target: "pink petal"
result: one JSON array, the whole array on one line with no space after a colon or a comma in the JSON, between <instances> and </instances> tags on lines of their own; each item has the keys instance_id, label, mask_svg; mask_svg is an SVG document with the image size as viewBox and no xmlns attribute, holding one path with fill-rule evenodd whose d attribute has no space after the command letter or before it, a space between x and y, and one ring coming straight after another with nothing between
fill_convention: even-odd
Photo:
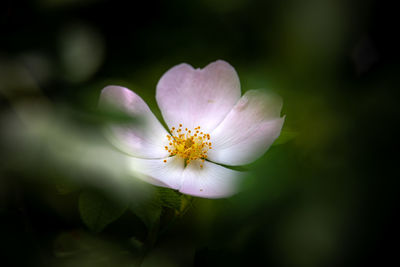
<instances>
[{"instance_id":1,"label":"pink petal","mask_svg":"<svg viewBox=\"0 0 400 267\"><path fill-rule=\"evenodd\" d=\"M165 158L166 162L162 159L144 159L131 157L128 161L128 166L134 176L147 182L156 185L176 189L185 194L207 198L217 198L228 197L237 192L238 186L242 173L221 166L211 162L207 162L193 161L185 167L183 159L177 156ZM201 163L204 167L199 167Z\"/></svg>"},{"instance_id":2,"label":"pink petal","mask_svg":"<svg viewBox=\"0 0 400 267\"><path fill-rule=\"evenodd\" d=\"M200 168L200 161L192 161L185 169L183 173L182 184L179 191L185 194L207 198L221 198L228 197L237 192L242 172L235 171L208 161L204 162Z\"/></svg>"},{"instance_id":3,"label":"pink petal","mask_svg":"<svg viewBox=\"0 0 400 267\"><path fill-rule=\"evenodd\" d=\"M203 69L195 69L190 65L183 63L172 68L162 76L157 86L156 98L163 116L167 124L170 128L179 126L180 123L185 127L192 129L199 126L206 132L210 132L219 124L232 108L240 97L240 83L236 72L233 67L224 61L219 60L208 65Z\"/></svg>"},{"instance_id":4,"label":"pink petal","mask_svg":"<svg viewBox=\"0 0 400 267\"><path fill-rule=\"evenodd\" d=\"M261 90L251 90L246 92L220 125L211 133L212 148L208 152L208 159L214 162L230 165L240 165L250 163L262 155L269 147L279 135L285 118L280 118L280 113L282 105L281 99L277 96Z\"/></svg>"},{"instance_id":5,"label":"pink petal","mask_svg":"<svg viewBox=\"0 0 400 267\"><path fill-rule=\"evenodd\" d=\"M126 88L118 86L107 86L102 91L99 105L102 107L110 107L115 108L122 112L124 112L140 120L135 124L114 124L109 126L109 139L115 146L126 153L136 157L149 158L163 158L169 155L168 153L164 148L167 144L166 131L151 111L147 105L138 95Z\"/></svg>"},{"instance_id":6,"label":"pink petal","mask_svg":"<svg viewBox=\"0 0 400 267\"><path fill-rule=\"evenodd\" d=\"M184 168L184 160L179 157L175 156L173 157L169 157L165 159L149 159L133 158L133 157L128 160L128 166L136 177L141 179L145 181L156 185L161 186L177 189L181 186L182 179L182 175Z\"/></svg>"}]
</instances>

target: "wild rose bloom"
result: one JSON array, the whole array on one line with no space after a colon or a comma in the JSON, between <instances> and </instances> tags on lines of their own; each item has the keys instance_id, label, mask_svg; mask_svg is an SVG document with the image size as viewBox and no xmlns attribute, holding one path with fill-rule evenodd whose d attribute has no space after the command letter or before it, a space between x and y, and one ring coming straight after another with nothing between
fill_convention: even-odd
<instances>
[{"instance_id":1,"label":"wild rose bloom","mask_svg":"<svg viewBox=\"0 0 400 267\"><path fill-rule=\"evenodd\" d=\"M261 90L249 90L241 97L240 83L237 73L231 65L224 61L219 60L208 65L203 69L196 69L185 63L173 67L163 75L158 83L156 91L156 99L164 120L170 129L166 130L153 114L145 102L136 94L128 89L117 86L107 86L101 91L100 106L111 106L140 119L142 123L129 125L110 124L108 137L116 147L130 155L128 162L129 168L140 178L155 185L173 188L185 194L208 198L226 197L235 193L242 173L223 166L227 165L234 166L250 163L262 155L279 135L284 121L280 114L282 102L279 97Z\"/></svg>"}]
</instances>

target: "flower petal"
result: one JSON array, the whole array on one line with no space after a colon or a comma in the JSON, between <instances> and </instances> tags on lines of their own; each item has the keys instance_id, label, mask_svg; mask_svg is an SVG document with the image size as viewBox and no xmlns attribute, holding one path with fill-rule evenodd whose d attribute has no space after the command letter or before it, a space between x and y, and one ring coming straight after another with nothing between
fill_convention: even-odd
<instances>
[{"instance_id":1,"label":"flower petal","mask_svg":"<svg viewBox=\"0 0 400 267\"><path fill-rule=\"evenodd\" d=\"M138 119L139 123L126 124L114 124L110 125L108 137L115 146L126 153L136 157L149 158L163 158L168 156L168 152L164 148L167 144L166 131L151 111L145 102L138 95L126 88L118 86L107 86L102 91L99 104L102 107L111 107L134 117Z\"/></svg>"},{"instance_id":2,"label":"flower petal","mask_svg":"<svg viewBox=\"0 0 400 267\"><path fill-rule=\"evenodd\" d=\"M208 65L203 69L195 69L190 65L183 63L172 68L162 76L157 86L156 98L163 116L169 128L176 127L181 123L186 127L190 129L201 126L203 131L210 132L222 121L238 100L241 94L240 89L240 83L236 72L233 67L224 61L219 60Z\"/></svg>"},{"instance_id":3,"label":"flower petal","mask_svg":"<svg viewBox=\"0 0 400 267\"><path fill-rule=\"evenodd\" d=\"M182 180L181 180L184 167L184 159L175 156L173 157L169 157L165 159L149 159L135 158L133 157L128 160L128 168L133 172L136 177L141 179L147 182L160 186L169 187L169 188L178 189L181 185Z\"/></svg>"},{"instance_id":4,"label":"flower petal","mask_svg":"<svg viewBox=\"0 0 400 267\"><path fill-rule=\"evenodd\" d=\"M200 167L200 161L193 161L184 169L182 180L182 184L179 191L185 194L207 198L219 198L228 197L237 192L238 187L242 173L237 171L232 170L214 163L206 161L202 164L204 167Z\"/></svg>"},{"instance_id":5,"label":"flower petal","mask_svg":"<svg viewBox=\"0 0 400 267\"><path fill-rule=\"evenodd\" d=\"M250 90L244 94L224 120L211 134L212 148L208 152L208 159L218 163L230 165L240 165L250 163L262 155L269 147L279 135L285 118L280 118L280 113L282 105L282 100L276 95L260 90Z\"/></svg>"}]
</instances>

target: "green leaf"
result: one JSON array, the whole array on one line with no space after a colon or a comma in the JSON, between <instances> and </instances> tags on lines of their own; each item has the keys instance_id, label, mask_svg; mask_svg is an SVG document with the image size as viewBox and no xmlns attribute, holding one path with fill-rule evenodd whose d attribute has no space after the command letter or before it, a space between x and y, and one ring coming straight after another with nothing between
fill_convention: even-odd
<instances>
[{"instance_id":1,"label":"green leaf","mask_svg":"<svg viewBox=\"0 0 400 267\"><path fill-rule=\"evenodd\" d=\"M165 188L160 187L159 189L158 187L158 194L159 194L162 205L162 206L177 210L179 211L181 207L181 205L182 199L181 201L182 194L181 194L174 190L173 189Z\"/></svg>"},{"instance_id":2,"label":"green leaf","mask_svg":"<svg viewBox=\"0 0 400 267\"><path fill-rule=\"evenodd\" d=\"M293 139L298 136L298 132L286 130L282 130L280 135L275 141L273 144L274 145L279 145L284 144L292 140Z\"/></svg>"},{"instance_id":3,"label":"green leaf","mask_svg":"<svg viewBox=\"0 0 400 267\"><path fill-rule=\"evenodd\" d=\"M141 219L147 227L149 229L151 229L159 219L161 215L163 206L178 211L181 209L182 201L182 195L174 190L168 188L156 187L153 193L148 195L146 199L139 200L135 200L130 206L131 211Z\"/></svg>"},{"instance_id":4,"label":"green leaf","mask_svg":"<svg viewBox=\"0 0 400 267\"><path fill-rule=\"evenodd\" d=\"M127 207L128 206L111 200L107 198L103 195L99 193L90 191L85 191L80 194L79 201L79 209L81 217L86 226L92 231L97 232L101 232L107 225L116 220L123 214Z\"/></svg>"},{"instance_id":5,"label":"green leaf","mask_svg":"<svg viewBox=\"0 0 400 267\"><path fill-rule=\"evenodd\" d=\"M148 229L151 229L159 219L161 215L162 209L162 203L159 194L155 193L149 199L142 201L136 201L130 204L130 210L141 219Z\"/></svg>"}]
</instances>

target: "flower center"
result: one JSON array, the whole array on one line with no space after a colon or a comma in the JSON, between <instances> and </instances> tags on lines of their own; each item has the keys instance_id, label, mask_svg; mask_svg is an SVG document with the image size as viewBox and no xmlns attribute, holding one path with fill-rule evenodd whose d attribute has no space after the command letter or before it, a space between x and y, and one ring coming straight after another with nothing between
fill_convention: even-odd
<instances>
[{"instance_id":1,"label":"flower center","mask_svg":"<svg viewBox=\"0 0 400 267\"><path fill-rule=\"evenodd\" d=\"M170 154L171 157L176 155L184 159L187 166L193 160L200 159L204 164L204 161L207 157L207 151L212 148L210 140L210 135L201 131L199 126L192 130L188 130L188 128L183 128L181 123L178 128L172 127L170 131L170 135L166 136L170 145L164 147ZM204 167L201 163L200 168ZM164 160L165 163L168 160Z\"/></svg>"}]
</instances>

